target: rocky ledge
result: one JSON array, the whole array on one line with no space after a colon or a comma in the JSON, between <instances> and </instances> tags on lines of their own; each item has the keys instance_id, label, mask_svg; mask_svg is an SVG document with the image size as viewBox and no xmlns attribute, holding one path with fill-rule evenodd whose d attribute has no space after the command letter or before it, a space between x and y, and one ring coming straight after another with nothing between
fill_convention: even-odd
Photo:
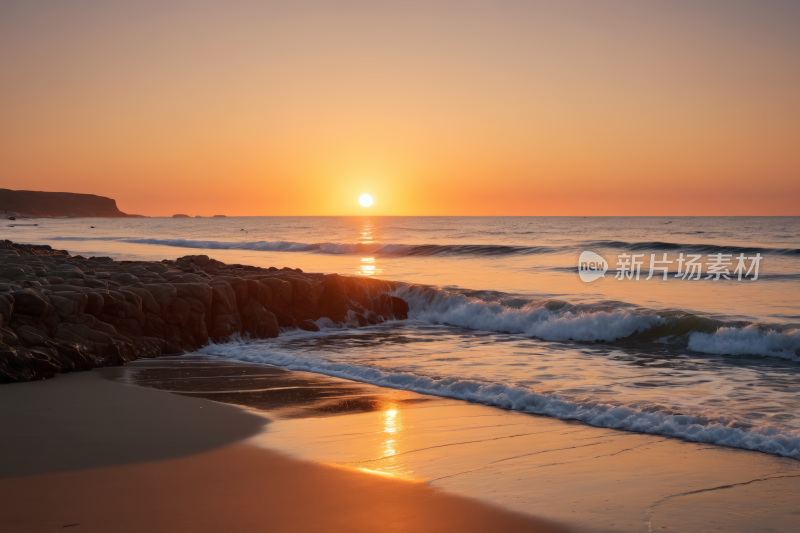
<instances>
[{"instance_id":1,"label":"rocky ledge","mask_svg":"<svg viewBox=\"0 0 800 533\"><path fill-rule=\"evenodd\" d=\"M227 265L202 254L158 262L136 261L115 261L107 257L84 257L46 246L16 244L8 240L0 242L0 383L27 381L51 377L57 374L125 363L136 359L191 352L211 341L220 342L237 335L259 338L277 337L282 331L297 328L314 331L339 324L357 327L408 317L408 306L403 299L389 295L396 288L393 282L358 277L305 273L299 269Z\"/></svg>"}]
</instances>

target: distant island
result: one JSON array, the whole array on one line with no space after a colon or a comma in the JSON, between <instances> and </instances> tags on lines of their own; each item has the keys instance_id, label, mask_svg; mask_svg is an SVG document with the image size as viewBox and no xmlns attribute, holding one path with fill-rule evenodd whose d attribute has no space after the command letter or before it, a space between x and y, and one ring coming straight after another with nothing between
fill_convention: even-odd
<instances>
[{"instance_id":1,"label":"distant island","mask_svg":"<svg viewBox=\"0 0 800 533\"><path fill-rule=\"evenodd\" d=\"M182 214L175 214L171 216L173 217L171 218L191 218L191 216L190 215ZM213 215L213 218L224 218L227 216L225 215ZM195 215L194 218L204 218L203 216L199 215Z\"/></svg>"},{"instance_id":2,"label":"distant island","mask_svg":"<svg viewBox=\"0 0 800 533\"><path fill-rule=\"evenodd\" d=\"M83 218L88 217L111 217L115 218L130 217L142 217L142 215L128 214L119 210L114 199L90 194L85 194L61 192L49 192L0 189L0 216L47 217Z\"/></svg>"}]
</instances>

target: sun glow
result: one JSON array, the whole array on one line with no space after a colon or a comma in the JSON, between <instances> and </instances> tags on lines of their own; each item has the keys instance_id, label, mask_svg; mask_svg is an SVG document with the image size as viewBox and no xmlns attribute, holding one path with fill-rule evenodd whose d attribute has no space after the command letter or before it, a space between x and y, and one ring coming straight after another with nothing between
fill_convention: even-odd
<instances>
[{"instance_id":1,"label":"sun glow","mask_svg":"<svg viewBox=\"0 0 800 533\"><path fill-rule=\"evenodd\" d=\"M362 206L367 207L371 206L373 202L373 198L368 194L364 194L360 197L359 202Z\"/></svg>"}]
</instances>

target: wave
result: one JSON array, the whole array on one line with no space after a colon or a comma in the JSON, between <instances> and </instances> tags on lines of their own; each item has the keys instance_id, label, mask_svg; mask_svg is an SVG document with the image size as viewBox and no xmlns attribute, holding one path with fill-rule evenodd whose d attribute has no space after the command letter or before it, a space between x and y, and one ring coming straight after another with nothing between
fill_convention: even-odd
<instances>
[{"instance_id":1,"label":"wave","mask_svg":"<svg viewBox=\"0 0 800 533\"><path fill-rule=\"evenodd\" d=\"M622 241L592 241L561 246L532 246L489 244L415 244L355 243L302 243L287 241L228 241L206 240L149 238L104 237L53 237L52 240L110 240L138 244L147 244L189 248L295 252L312 252L332 254L378 254L403 257L460 256L494 257L565 253L578 253L584 250L609 249L619 249L631 251L681 251L705 254L718 253L740 254L766 254L794 256L800 256L800 249L728 246L708 244L687 244L655 241L630 243Z\"/></svg>"},{"instance_id":2,"label":"wave","mask_svg":"<svg viewBox=\"0 0 800 533\"><path fill-rule=\"evenodd\" d=\"M596 304L574 304L561 300L531 300L520 302L512 297L491 293L481 299L479 291L453 291L410 285L401 285L394 293L410 303L409 317L426 322L449 325L479 330L523 335L549 341L611 342L641 347L657 344L708 354L719 355L776 357L800 362L800 329L793 326L771 326L740 322L726 322L678 310L657 311L646 309L633 309L623 302L607 302Z\"/></svg>"},{"instance_id":3,"label":"wave","mask_svg":"<svg viewBox=\"0 0 800 533\"><path fill-rule=\"evenodd\" d=\"M661 406L638 407L567 398L557 394L540 394L524 388L496 383L467 380L451 377L439 379L408 373L394 372L377 368L345 363L330 362L291 354L271 352L269 342L259 341L253 343L236 341L225 344L211 344L201 349L200 353L223 356L235 360L278 366L292 370L311 372L397 389L479 403L489 406L582 421L593 426L673 437L689 441L729 446L800 459L800 431L769 426L753 427L730 418L699 415L677 414Z\"/></svg>"},{"instance_id":4,"label":"wave","mask_svg":"<svg viewBox=\"0 0 800 533\"><path fill-rule=\"evenodd\" d=\"M688 342L688 348L692 350L710 354L729 355L754 355L785 358L800 361L798 354L800 350L800 330L784 332L764 330L754 325L743 328L721 327L712 334L702 333L697 333L691 336Z\"/></svg>"},{"instance_id":5,"label":"wave","mask_svg":"<svg viewBox=\"0 0 800 533\"><path fill-rule=\"evenodd\" d=\"M662 323L665 319L654 315L639 315L622 310L588 312L580 310L565 309L563 300L532 302L522 308L512 308L496 302L489 302L459 294L441 290L404 286L395 292L409 303L411 317L427 322L452 325L471 329L507 333L519 333L532 337L553 341L575 340L580 341L611 341L627 337Z\"/></svg>"},{"instance_id":6,"label":"wave","mask_svg":"<svg viewBox=\"0 0 800 533\"><path fill-rule=\"evenodd\" d=\"M760 254L795 255L800 256L800 248L783 248L749 247L726 245L719 245L704 243L678 243L658 241L632 242L600 240L602 241L590 241L585 243L585 247L620 249L632 251L680 251L704 254L720 253L737 254L741 253L748 254L762 253Z\"/></svg>"}]
</instances>

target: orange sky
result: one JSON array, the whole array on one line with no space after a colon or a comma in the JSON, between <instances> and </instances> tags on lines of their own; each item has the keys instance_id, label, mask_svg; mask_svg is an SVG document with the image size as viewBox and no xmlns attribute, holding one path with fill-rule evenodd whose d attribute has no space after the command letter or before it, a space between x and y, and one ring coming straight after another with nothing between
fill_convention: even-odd
<instances>
[{"instance_id":1,"label":"orange sky","mask_svg":"<svg viewBox=\"0 0 800 533\"><path fill-rule=\"evenodd\" d=\"M193 215L658 215L800 215L800 31L800 3L788 1L639 2L383 2L129 1L12 1L0 3L0 188L85 192L114 197L123 211L155 216L182 213ZM376 203L367 211L356 202L362 193L372 193Z\"/></svg>"}]
</instances>

